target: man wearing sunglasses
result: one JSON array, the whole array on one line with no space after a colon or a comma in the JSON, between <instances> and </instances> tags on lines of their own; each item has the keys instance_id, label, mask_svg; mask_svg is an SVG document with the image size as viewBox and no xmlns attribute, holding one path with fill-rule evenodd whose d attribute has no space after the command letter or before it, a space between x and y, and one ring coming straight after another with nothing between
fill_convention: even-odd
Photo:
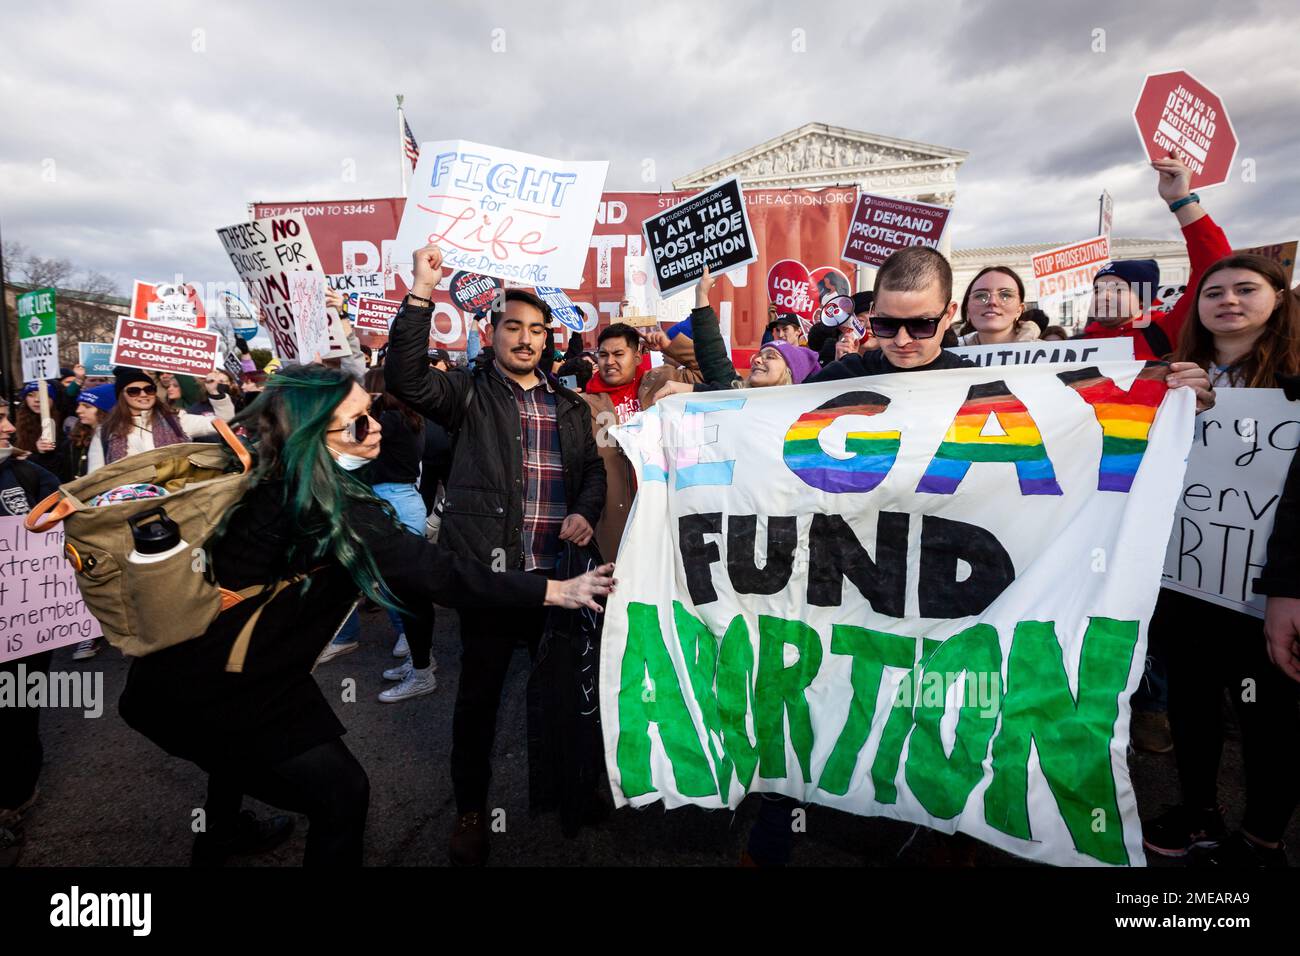
<instances>
[{"instance_id":1,"label":"man wearing sunglasses","mask_svg":"<svg viewBox=\"0 0 1300 956\"><path fill-rule=\"evenodd\" d=\"M862 376L934 369L973 367L972 363L942 348L942 341L959 307L952 297L952 272L948 262L938 251L925 247L911 247L894 253L879 270L870 312L866 316L869 330L879 344L879 349L862 354L851 353L828 365L806 381L813 382L847 379Z\"/></svg>"}]
</instances>

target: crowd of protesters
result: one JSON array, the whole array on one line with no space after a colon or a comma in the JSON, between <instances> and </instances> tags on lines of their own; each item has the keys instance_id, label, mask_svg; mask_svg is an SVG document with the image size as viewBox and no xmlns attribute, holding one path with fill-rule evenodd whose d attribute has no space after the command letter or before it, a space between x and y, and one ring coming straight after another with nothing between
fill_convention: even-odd
<instances>
[{"instance_id":1,"label":"crowd of protesters","mask_svg":"<svg viewBox=\"0 0 1300 956\"><path fill-rule=\"evenodd\" d=\"M251 633L254 646L266 648L253 675L227 675L220 666L247 620L223 615L198 638L134 661L119 709L130 726L208 773L209 830L194 843L195 865L217 865L232 854L264 850L288 837L290 817L256 818L241 809L245 793L309 817L306 864L361 862L369 782L310 671L360 646L360 606L388 611L397 661L378 700L395 704L435 692L434 603L459 608L461 659L451 731L451 776L457 812L448 854L457 865L483 865L489 856L491 760L505 675L517 645L536 661L558 624L550 608L594 610L615 585L613 565L637 488L636 472L607 431L678 392L771 387L971 367L952 347L1067 338L1068 333L1028 303L1023 282L1010 266L985 267L956 298L950 265L937 251L920 246L895 253L837 322L819 309L811 323L774 310L747 370L734 365L710 300L715 278L704 272L689 319L666 330L615 322L601 329L590 352L577 334L559 352L549 306L533 292L512 287L483 327L473 327L467 363L428 348L434 291L443 278L442 252L431 246L413 252L413 279L381 355L368 355L350 334L351 361L279 368L269 378L246 361L240 380L220 369L199 380L118 367L111 382L94 383L79 367L23 388L15 421L0 413L0 514L23 515L58 487L131 455L188 441L218 440L214 418L233 422L254 453L251 489L209 550L224 588L327 577L318 597L307 603L299 586L276 588ZM1284 834L1300 797L1300 466L1291 464L1256 593L1268 596L1265 621L1163 589L1151 622L1149 672L1133 702L1133 746L1174 754L1183 801L1143 822L1143 841L1150 852L1223 866L1285 866ZM1083 338L1131 338L1137 359L1167 362L1167 385L1193 390L1198 414L1214 405L1216 387L1279 388L1300 401L1300 302L1277 263L1257 256L1233 255L1224 232L1202 208L1181 162L1157 160L1158 192L1182 229L1192 266L1186 292L1172 309L1157 309L1158 267L1153 260L1115 260L1097 274ZM542 759L535 713L563 728L567 779L560 802L568 827L598 820L608 809L599 731L592 721L529 701L530 761ZM0 789L0 831L13 843L35 795L41 752L35 713L0 713L0 748L7 771ZM1239 829L1227 832L1217 790L1227 688L1241 729L1247 799ZM749 865L782 865L791 854L793 798L765 796L742 860ZM42 433L41 388L59 421L52 441ZM347 317L347 300L331 293L330 304ZM24 661L48 670L49 652ZM89 641L73 657L94 656Z\"/></svg>"}]
</instances>

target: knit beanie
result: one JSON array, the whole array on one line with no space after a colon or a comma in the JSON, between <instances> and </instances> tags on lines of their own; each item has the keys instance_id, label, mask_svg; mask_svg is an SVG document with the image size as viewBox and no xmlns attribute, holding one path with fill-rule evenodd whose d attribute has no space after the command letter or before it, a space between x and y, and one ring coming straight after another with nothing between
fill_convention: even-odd
<instances>
[{"instance_id":1,"label":"knit beanie","mask_svg":"<svg viewBox=\"0 0 1300 956\"><path fill-rule=\"evenodd\" d=\"M791 372L793 384L799 384L813 374L820 370L820 363L817 354L805 347L795 345L782 341L774 341L765 346L776 348L782 356Z\"/></svg>"},{"instance_id":2,"label":"knit beanie","mask_svg":"<svg viewBox=\"0 0 1300 956\"><path fill-rule=\"evenodd\" d=\"M1156 259L1135 259L1111 261L1098 272L1093 281L1108 275L1115 276L1125 281L1131 289L1137 291L1144 307L1150 306L1159 285L1160 273Z\"/></svg>"},{"instance_id":3,"label":"knit beanie","mask_svg":"<svg viewBox=\"0 0 1300 956\"><path fill-rule=\"evenodd\" d=\"M149 384L156 384L151 375L143 370L124 366L116 366L114 370L114 394L119 397L126 386L138 382Z\"/></svg>"}]
</instances>

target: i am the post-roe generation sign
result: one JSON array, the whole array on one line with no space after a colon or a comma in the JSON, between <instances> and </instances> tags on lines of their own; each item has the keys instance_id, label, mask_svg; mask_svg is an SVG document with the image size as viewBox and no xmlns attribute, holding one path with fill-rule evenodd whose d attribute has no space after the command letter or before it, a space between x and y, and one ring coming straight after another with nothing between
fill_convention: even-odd
<instances>
[{"instance_id":1,"label":"i am the post-roe generation sign","mask_svg":"<svg viewBox=\"0 0 1300 956\"><path fill-rule=\"evenodd\" d=\"M1166 390L1162 369L1134 361L985 368L891 375L822 384L671 397L614 432L639 473L639 491L617 559L621 586L608 602L602 646L601 709L609 776L618 803L736 807L748 791L778 793L860 814L884 816L962 832L1021 856L1057 864L1139 864L1144 861L1137 809L1128 775L1129 699L1143 673L1146 637L1192 432L1194 398L1187 389Z\"/></svg>"}]
</instances>

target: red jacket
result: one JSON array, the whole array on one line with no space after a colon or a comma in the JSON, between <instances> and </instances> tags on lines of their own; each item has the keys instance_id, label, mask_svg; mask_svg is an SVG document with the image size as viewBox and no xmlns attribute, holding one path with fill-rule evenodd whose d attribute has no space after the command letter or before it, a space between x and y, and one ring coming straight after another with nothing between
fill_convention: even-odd
<instances>
[{"instance_id":1,"label":"red jacket","mask_svg":"<svg viewBox=\"0 0 1300 956\"><path fill-rule=\"evenodd\" d=\"M1197 286L1203 273L1215 262L1231 254L1231 248L1222 230L1208 214L1183 228L1190 261L1190 272L1183 295L1170 310L1150 312L1151 325L1155 326L1168 338L1170 352L1176 347L1184 322L1194 309ZM1134 358L1141 360L1157 360L1165 356L1155 354L1147 338L1154 331L1136 327L1131 321L1120 326L1106 327L1095 321L1089 321L1082 334L1082 338L1101 338L1126 337L1134 339Z\"/></svg>"}]
</instances>

